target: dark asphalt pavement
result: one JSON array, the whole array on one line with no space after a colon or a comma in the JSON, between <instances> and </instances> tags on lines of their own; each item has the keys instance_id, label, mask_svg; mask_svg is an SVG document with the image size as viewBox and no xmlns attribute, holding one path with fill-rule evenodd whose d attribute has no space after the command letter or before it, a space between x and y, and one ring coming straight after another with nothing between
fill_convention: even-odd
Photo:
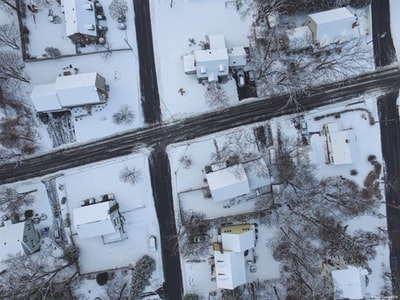
<instances>
[{"instance_id":1,"label":"dark asphalt pavement","mask_svg":"<svg viewBox=\"0 0 400 300\"><path fill-rule=\"evenodd\" d=\"M389 0L373 0L371 4L372 22L372 28L374 52L375 64L377 67L386 66L396 61L396 52L393 43L390 27L390 5ZM394 16L397 18L398 16Z\"/></svg>"},{"instance_id":2,"label":"dark asphalt pavement","mask_svg":"<svg viewBox=\"0 0 400 300\"><path fill-rule=\"evenodd\" d=\"M171 300L176 299L182 299L182 278L178 244L177 232L175 223L173 202L173 198L171 182L171 175L169 159L164 146L157 144L154 148L149 161L152 186L155 205L159 222L162 248L162 252L165 282L164 283L164 291L167 298Z\"/></svg>"},{"instance_id":3,"label":"dark asphalt pavement","mask_svg":"<svg viewBox=\"0 0 400 300\"><path fill-rule=\"evenodd\" d=\"M155 63L153 46L150 11L150 0L134 0L135 20L136 36L138 49L138 53L141 88L141 100L144 119L147 124L161 123L161 112L156 70Z\"/></svg>"}]
</instances>

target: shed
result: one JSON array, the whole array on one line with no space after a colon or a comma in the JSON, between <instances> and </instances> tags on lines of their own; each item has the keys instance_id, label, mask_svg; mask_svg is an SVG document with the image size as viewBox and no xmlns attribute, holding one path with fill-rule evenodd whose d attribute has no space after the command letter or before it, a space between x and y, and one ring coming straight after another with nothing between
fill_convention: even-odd
<instances>
[{"instance_id":1,"label":"shed","mask_svg":"<svg viewBox=\"0 0 400 300\"><path fill-rule=\"evenodd\" d=\"M348 40L352 37L353 33L352 30L353 24L356 20L355 16L345 7L334 9L322 12L309 15L305 24L305 25L309 26L313 36L313 43L321 45L319 46L324 46L334 42L340 42Z\"/></svg>"},{"instance_id":2,"label":"shed","mask_svg":"<svg viewBox=\"0 0 400 300\"><path fill-rule=\"evenodd\" d=\"M110 209L117 203L113 200L107 201L76 208L73 211L73 221L75 229L81 239L83 239L101 236L109 235L118 234L121 229L121 223L119 218L119 214L118 210L114 210Z\"/></svg>"},{"instance_id":3,"label":"shed","mask_svg":"<svg viewBox=\"0 0 400 300\"><path fill-rule=\"evenodd\" d=\"M360 269L353 266L349 266L345 269L337 270L332 271L332 275L335 293L334 299L349 299L356 300L365 298L365 287L366 289L365 277L369 272L365 269Z\"/></svg>"},{"instance_id":4,"label":"shed","mask_svg":"<svg viewBox=\"0 0 400 300\"><path fill-rule=\"evenodd\" d=\"M305 49L312 46L313 39L312 38L312 33L309 27L307 26L303 26L299 27L286 30L283 36L283 42L286 49L290 51L294 51L298 50Z\"/></svg>"},{"instance_id":5,"label":"shed","mask_svg":"<svg viewBox=\"0 0 400 300\"><path fill-rule=\"evenodd\" d=\"M97 22L95 10L93 2L84 0L62 0L61 3L62 10L65 16L66 36L76 43L81 42L87 44L97 40Z\"/></svg>"},{"instance_id":6,"label":"shed","mask_svg":"<svg viewBox=\"0 0 400 300\"><path fill-rule=\"evenodd\" d=\"M81 105L104 103L107 99L108 95L106 91L105 80L101 75L95 72L89 73L58 77L55 83L54 88L59 100L61 106L66 107L83 106Z\"/></svg>"},{"instance_id":7,"label":"shed","mask_svg":"<svg viewBox=\"0 0 400 300\"><path fill-rule=\"evenodd\" d=\"M233 68L238 67L244 67L247 63L247 55L245 50L244 47L233 47L228 49L229 65L229 67Z\"/></svg>"},{"instance_id":8,"label":"shed","mask_svg":"<svg viewBox=\"0 0 400 300\"><path fill-rule=\"evenodd\" d=\"M206 174L206 177L209 185L213 200L218 202L226 200L242 195L246 194L250 192L249 184L247 176L243 167L241 164L231 166Z\"/></svg>"},{"instance_id":9,"label":"shed","mask_svg":"<svg viewBox=\"0 0 400 300\"><path fill-rule=\"evenodd\" d=\"M245 261L244 254L236 252L228 251L223 251L223 254L219 251L214 251L215 266L216 272L216 276L217 286L220 288L232 290L238 286L246 283L246 276Z\"/></svg>"},{"instance_id":10,"label":"shed","mask_svg":"<svg viewBox=\"0 0 400 300\"><path fill-rule=\"evenodd\" d=\"M52 84L46 84L34 86L31 95L31 99L34 105L37 112L43 112L62 111L63 109L59 101L54 88L55 84L51 83Z\"/></svg>"}]
</instances>

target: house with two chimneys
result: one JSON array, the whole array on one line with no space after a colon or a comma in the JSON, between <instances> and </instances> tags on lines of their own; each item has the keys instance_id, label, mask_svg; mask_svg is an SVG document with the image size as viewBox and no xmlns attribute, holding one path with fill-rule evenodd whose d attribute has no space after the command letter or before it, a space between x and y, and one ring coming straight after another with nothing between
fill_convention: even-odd
<instances>
[{"instance_id":1,"label":"house with two chimneys","mask_svg":"<svg viewBox=\"0 0 400 300\"><path fill-rule=\"evenodd\" d=\"M239 225L235 225L225 226L220 228L220 241L213 244L213 248L216 274L216 280L218 288L232 290L241 285L247 283L246 266L246 259L245 252L255 247L255 233L252 225L248 224L241 224Z\"/></svg>"},{"instance_id":2,"label":"house with two chimneys","mask_svg":"<svg viewBox=\"0 0 400 300\"><path fill-rule=\"evenodd\" d=\"M105 103L108 98L108 88L104 77L96 72L91 73L77 74L65 76L61 76L56 79L55 83L35 85L31 93L31 99L37 112L52 112L63 111L75 107L93 104L98 104Z\"/></svg>"},{"instance_id":3,"label":"house with two chimneys","mask_svg":"<svg viewBox=\"0 0 400 300\"><path fill-rule=\"evenodd\" d=\"M34 253L40 250L40 237L39 233L35 228L33 221L30 218L22 222L14 223L10 220L4 221L4 226L0 227L0 261L4 261L8 259L10 255L15 255L24 254L29 255Z\"/></svg>"},{"instance_id":4,"label":"house with two chimneys","mask_svg":"<svg viewBox=\"0 0 400 300\"><path fill-rule=\"evenodd\" d=\"M207 79L209 82L218 81L219 77L228 75L230 70L236 68L241 68L245 66L247 62L247 55L244 47L233 47L227 48L225 42L224 36L220 34L206 36L206 45L205 49L193 51L193 53L188 55L183 56L184 70L186 74L196 74L198 79Z\"/></svg>"}]
</instances>

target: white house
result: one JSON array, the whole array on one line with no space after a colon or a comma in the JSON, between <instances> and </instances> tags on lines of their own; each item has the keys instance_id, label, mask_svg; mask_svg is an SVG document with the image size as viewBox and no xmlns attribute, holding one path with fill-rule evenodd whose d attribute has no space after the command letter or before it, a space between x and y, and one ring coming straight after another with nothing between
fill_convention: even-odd
<instances>
[{"instance_id":1,"label":"white house","mask_svg":"<svg viewBox=\"0 0 400 300\"><path fill-rule=\"evenodd\" d=\"M365 269L360 269L356 267L352 266L347 266L347 268L338 270L333 270L331 273L333 281L335 295L334 299L349 299L353 300L364 299L366 295L365 292L366 284L365 279L369 272Z\"/></svg>"},{"instance_id":2,"label":"white house","mask_svg":"<svg viewBox=\"0 0 400 300\"><path fill-rule=\"evenodd\" d=\"M210 189L213 200L218 202L226 200L242 195L249 193L250 189L248 180L246 172L241 164L237 164L229 167L225 167L206 174L206 178Z\"/></svg>"},{"instance_id":3,"label":"white house","mask_svg":"<svg viewBox=\"0 0 400 300\"><path fill-rule=\"evenodd\" d=\"M313 37L312 33L309 27L307 26L302 26L300 27L294 28L286 30L283 36L283 42L286 49L290 51L294 51L304 49L310 47L311 47L313 41L312 37Z\"/></svg>"},{"instance_id":4,"label":"white house","mask_svg":"<svg viewBox=\"0 0 400 300\"><path fill-rule=\"evenodd\" d=\"M79 0L61 0L61 9L65 16L66 36L70 38L74 43L80 43L89 44L93 42L97 41L98 35L97 26L97 22L95 9L93 1Z\"/></svg>"},{"instance_id":5,"label":"white house","mask_svg":"<svg viewBox=\"0 0 400 300\"><path fill-rule=\"evenodd\" d=\"M206 39L210 49L196 50L191 54L183 56L184 68L186 74L196 73L197 78L202 79L206 79L211 82L213 81L217 81L219 76L225 76L229 74L229 68L233 68L244 67L246 64L246 53L243 47L234 47L227 49L225 42L224 36L220 34L206 36Z\"/></svg>"},{"instance_id":6,"label":"white house","mask_svg":"<svg viewBox=\"0 0 400 300\"><path fill-rule=\"evenodd\" d=\"M196 74L198 78L205 78L210 82L218 80L218 76L228 75L229 71L229 60L227 50L226 48L218 48L214 49L211 49L194 51L194 55L196 67Z\"/></svg>"},{"instance_id":7,"label":"white house","mask_svg":"<svg viewBox=\"0 0 400 300\"><path fill-rule=\"evenodd\" d=\"M348 40L352 37L353 33L353 27L356 21L356 18L347 8L343 7L326 11L309 15L304 25L307 25L310 29L312 33L314 43L323 46L327 45L334 42L340 42Z\"/></svg>"},{"instance_id":8,"label":"white house","mask_svg":"<svg viewBox=\"0 0 400 300\"><path fill-rule=\"evenodd\" d=\"M246 283L246 274L244 253L239 252L227 251L214 251L215 266L217 286L220 288L233 290L236 287Z\"/></svg>"},{"instance_id":9,"label":"white house","mask_svg":"<svg viewBox=\"0 0 400 300\"><path fill-rule=\"evenodd\" d=\"M80 239L84 239L102 236L104 241L118 241L123 239L123 227L118 207L118 203L114 200L109 200L80 207L73 210L73 221L74 227Z\"/></svg>"},{"instance_id":10,"label":"white house","mask_svg":"<svg viewBox=\"0 0 400 300\"><path fill-rule=\"evenodd\" d=\"M40 249L40 237L38 232L35 228L32 220L29 219L22 222L12 224L10 220L6 221L3 227L0 227L0 261L8 260L8 255L26 254L28 255L34 253Z\"/></svg>"},{"instance_id":11,"label":"white house","mask_svg":"<svg viewBox=\"0 0 400 300\"><path fill-rule=\"evenodd\" d=\"M338 123L330 123L324 125L324 129L326 137L326 145L328 162L333 165L352 164L356 159L356 138L353 129L339 130L337 124Z\"/></svg>"},{"instance_id":12,"label":"white house","mask_svg":"<svg viewBox=\"0 0 400 300\"><path fill-rule=\"evenodd\" d=\"M252 225L248 224L242 224L238 225L234 225L222 227L220 228L221 234L221 243L214 243L213 247L214 249L214 255L217 286L220 288L233 290L234 288L247 282L246 275L246 268L244 252L254 247L255 237Z\"/></svg>"},{"instance_id":13,"label":"white house","mask_svg":"<svg viewBox=\"0 0 400 300\"><path fill-rule=\"evenodd\" d=\"M34 86L31 95L31 99L35 107L38 112L43 112L60 111L68 108L90 104L97 104L106 102L108 98L108 93L106 90L106 85L105 78L96 72L80 74L66 76L62 76L57 78L55 83Z\"/></svg>"}]
</instances>

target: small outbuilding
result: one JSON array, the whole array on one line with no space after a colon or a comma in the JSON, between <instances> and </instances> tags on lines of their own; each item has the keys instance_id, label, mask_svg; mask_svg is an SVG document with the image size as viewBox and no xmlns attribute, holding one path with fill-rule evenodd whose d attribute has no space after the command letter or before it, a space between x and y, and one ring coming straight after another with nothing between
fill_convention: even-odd
<instances>
[{"instance_id":1,"label":"small outbuilding","mask_svg":"<svg viewBox=\"0 0 400 300\"><path fill-rule=\"evenodd\" d=\"M349 40L353 35L353 28L356 21L356 17L345 7L334 9L309 15L304 25L306 25L310 28L314 44L321 46L324 46L336 42L341 42Z\"/></svg>"}]
</instances>

